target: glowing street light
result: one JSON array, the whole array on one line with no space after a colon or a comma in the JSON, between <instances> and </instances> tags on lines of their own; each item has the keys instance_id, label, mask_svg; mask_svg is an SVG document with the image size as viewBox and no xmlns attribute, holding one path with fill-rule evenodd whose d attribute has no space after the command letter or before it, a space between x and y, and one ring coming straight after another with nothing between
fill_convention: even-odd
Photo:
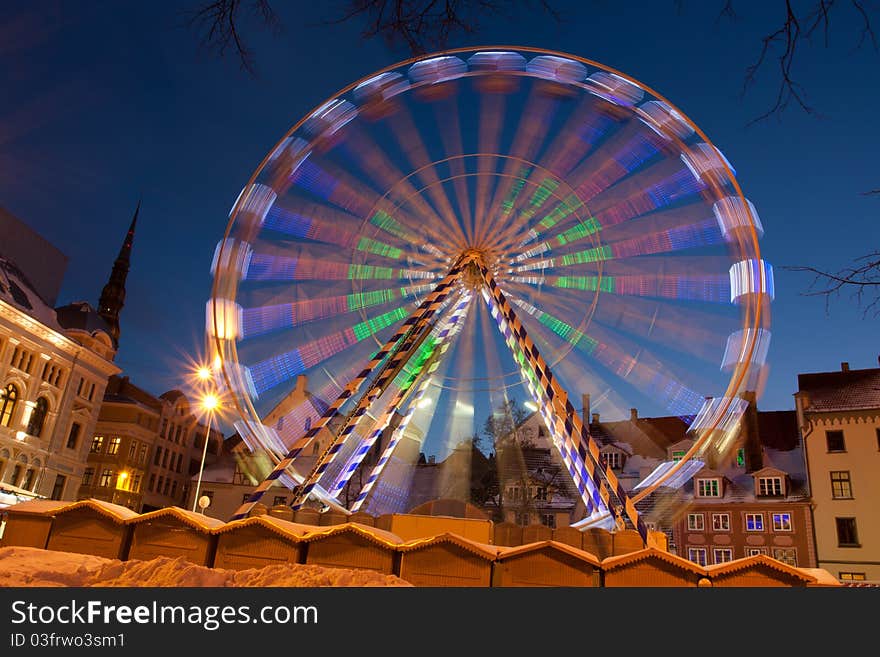
<instances>
[{"instance_id":1,"label":"glowing street light","mask_svg":"<svg viewBox=\"0 0 880 657\"><path fill-rule=\"evenodd\" d=\"M219 398L214 393L208 393L202 399L200 405L203 411L207 412L208 420L207 429L204 442L196 490L193 499L193 506L192 511L195 512L198 504L200 490L205 463L208 443L210 437L211 423L214 411L220 406Z\"/></svg>"}]
</instances>

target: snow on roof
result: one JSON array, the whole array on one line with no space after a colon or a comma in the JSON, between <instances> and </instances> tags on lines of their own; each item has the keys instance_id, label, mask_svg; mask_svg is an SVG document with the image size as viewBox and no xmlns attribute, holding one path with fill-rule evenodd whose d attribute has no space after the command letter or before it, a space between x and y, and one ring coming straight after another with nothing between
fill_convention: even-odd
<instances>
[{"instance_id":1,"label":"snow on roof","mask_svg":"<svg viewBox=\"0 0 880 657\"><path fill-rule=\"evenodd\" d=\"M199 513L173 506L159 509L139 515L128 520L126 524L135 524L166 516L172 516L197 529L207 532L224 525L224 521Z\"/></svg>"},{"instance_id":2,"label":"snow on roof","mask_svg":"<svg viewBox=\"0 0 880 657\"><path fill-rule=\"evenodd\" d=\"M651 559L658 559L697 574L705 576L707 572L705 568L695 563L673 554L654 547L649 547L636 551L623 555L605 558L601 563L602 568L606 571L610 570L641 561Z\"/></svg>"},{"instance_id":3,"label":"snow on roof","mask_svg":"<svg viewBox=\"0 0 880 657\"><path fill-rule=\"evenodd\" d=\"M547 548L560 551L596 566L600 564L598 557L592 553L577 548L568 544L550 540L545 540L512 547L506 547L502 546L498 548L497 559L502 560L541 550Z\"/></svg>"},{"instance_id":4,"label":"snow on roof","mask_svg":"<svg viewBox=\"0 0 880 657\"><path fill-rule=\"evenodd\" d=\"M117 521L124 522L128 521L139 516L136 512L126 507L108 502L91 498L85 500L69 503L56 511L54 515L58 515L76 510L82 508L90 508Z\"/></svg>"},{"instance_id":5,"label":"snow on roof","mask_svg":"<svg viewBox=\"0 0 880 657\"><path fill-rule=\"evenodd\" d=\"M298 540L315 530L314 526L289 521L273 516L267 514L257 515L225 523L213 530L215 534L221 534L239 530L252 525L260 525L285 538Z\"/></svg>"},{"instance_id":6,"label":"snow on roof","mask_svg":"<svg viewBox=\"0 0 880 657\"><path fill-rule=\"evenodd\" d=\"M311 531L301 538L303 541L310 542L316 540L320 540L329 536L342 533L355 533L366 538L372 542L384 547L395 548L399 546L403 541L399 536L391 532L379 529L359 523L353 522L348 522L341 524L328 526L317 530L312 526Z\"/></svg>"},{"instance_id":7,"label":"snow on roof","mask_svg":"<svg viewBox=\"0 0 880 657\"><path fill-rule=\"evenodd\" d=\"M772 558L766 555L759 554L754 556L745 557L721 564L714 564L706 566L706 570L710 576L716 577L719 575L731 573L752 568L759 565L763 565L778 571L800 579L805 582L812 583L816 583L816 577L802 569L787 564Z\"/></svg>"},{"instance_id":8,"label":"snow on roof","mask_svg":"<svg viewBox=\"0 0 880 657\"><path fill-rule=\"evenodd\" d=\"M399 545L397 549L401 552L409 552L428 548L434 545L445 543L450 543L458 546L469 552L490 560L494 560L502 548L498 546L486 544L471 540L451 532L447 532L427 538L418 539Z\"/></svg>"},{"instance_id":9,"label":"snow on roof","mask_svg":"<svg viewBox=\"0 0 880 657\"><path fill-rule=\"evenodd\" d=\"M22 271L14 262L0 255L0 300L22 311L46 326L62 334L63 330L58 322L54 309L47 304L36 290Z\"/></svg>"},{"instance_id":10,"label":"snow on roof","mask_svg":"<svg viewBox=\"0 0 880 657\"><path fill-rule=\"evenodd\" d=\"M70 501L48 500L41 499L39 500L33 500L22 502L8 506L4 509L4 513L12 512L13 513L24 513L44 515L48 515L53 514L59 509L69 505Z\"/></svg>"}]
</instances>

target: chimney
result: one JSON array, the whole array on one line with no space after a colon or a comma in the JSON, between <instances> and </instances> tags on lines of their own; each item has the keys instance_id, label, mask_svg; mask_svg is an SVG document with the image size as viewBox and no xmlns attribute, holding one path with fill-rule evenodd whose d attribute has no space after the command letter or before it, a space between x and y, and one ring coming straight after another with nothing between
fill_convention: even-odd
<instances>
[{"instance_id":1,"label":"chimney","mask_svg":"<svg viewBox=\"0 0 880 657\"><path fill-rule=\"evenodd\" d=\"M434 464L435 462L435 455L431 455L429 456L428 457L428 463L430 464Z\"/></svg>"},{"instance_id":2,"label":"chimney","mask_svg":"<svg viewBox=\"0 0 880 657\"><path fill-rule=\"evenodd\" d=\"M756 393L752 391L746 391L740 396L749 403L742 420L741 428L742 442L744 450L746 472L754 472L763 468L763 451L758 428L758 416L756 400Z\"/></svg>"},{"instance_id":3,"label":"chimney","mask_svg":"<svg viewBox=\"0 0 880 657\"><path fill-rule=\"evenodd\" d=\"M592 419L591 423L593 424L597 424L599 423L600 415L599 413L592 413Z\"/></svg>"},{"instance_id":4,"label":"chimney","mask_svg":"<svg viewBox=\"0 0 880 657\"><path fill-rule=\"evenodd\" d=\"M848 362L841 362L841 371L846 372L848 372L850 368Z\"/></svg>"},{"instance_id":5,"label":"chimney","mask_svg":"<svg viewBox=\"0 0 880 657\"><path fill-rule=\"evenodd\" d=\"M589 393L582 393L582 412L581 419L584 424L589 424L588 419L590 416L590 409L591 397Z\"/></svg>"},{"instance_id":6,"label":"chimney","mask_svg":"<svg viewBox=\"0 0 880 657\"><path fill-rule=\"evenodd\" d=\"M638 418L638 412L637 408L631 408L630 411L630 419L632 422L636 422Z\"/></svg>"}]
</instances>

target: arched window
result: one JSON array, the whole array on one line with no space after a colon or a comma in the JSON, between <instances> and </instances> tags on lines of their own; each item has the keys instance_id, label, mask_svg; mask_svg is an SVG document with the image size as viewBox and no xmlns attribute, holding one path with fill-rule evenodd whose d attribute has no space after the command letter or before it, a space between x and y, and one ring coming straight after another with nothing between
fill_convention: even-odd
<instances>
[{"instance_id":1,"label":"arched window","mask_svg":"<svg viewBox=\"0 0 880 657\"><path fill-rule=\"evenodd\" d=\"M11 426L12 418L18 399L18 390L15 385L10 383L4 389L0 390L0 426Z\"/></svg>"},{"instance_id":2,"label":"arched window","mask_svg":"<svg viewBox=\"0 0 880 657\"><path fill-rule=\"evenodd\" d=\"M39 397L29 419L27 430L27 434L37 437L41 436L48 410L48 400L44 397Z\"/></svg>"}]
</instances>

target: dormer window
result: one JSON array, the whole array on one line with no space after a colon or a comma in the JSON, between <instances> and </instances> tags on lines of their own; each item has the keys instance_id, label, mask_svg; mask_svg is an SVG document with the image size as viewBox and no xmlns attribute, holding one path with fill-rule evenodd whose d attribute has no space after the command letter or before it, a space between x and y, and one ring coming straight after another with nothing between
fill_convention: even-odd
<instances>
[{"instance_id":1,"label":"dormer window","mask_svg":"<svg viewBox=\"0 0 880 657\"><path fill-rule=\"evenodd\" d=\"M711 497L716 498L721 497L721 482L719 478L701 478L696 480L696 497Z\"/></svg>"},{"instance_id":2,"label":"dormer window","mask_svg":"<svg viewBox=\"0 0 880 657\"><path fill-rule=\"evenodd\" d=\"M762 477L758 478L758 496L763 497L780 497L784 495L783 477L779 476L770 476L768 477Z\"/></svg>"},{"instance_id":3,"label":"dormer window","mask_svg":"<svg viewBox=\"0 0 880 657\"><path fill-rule=\"evenodd\" d=\"M602 457L606 465L613 470L620 470L622 467L622 453L614 451L608 451L610 452L603 453Z\"/></svg>"}]
</instances>

